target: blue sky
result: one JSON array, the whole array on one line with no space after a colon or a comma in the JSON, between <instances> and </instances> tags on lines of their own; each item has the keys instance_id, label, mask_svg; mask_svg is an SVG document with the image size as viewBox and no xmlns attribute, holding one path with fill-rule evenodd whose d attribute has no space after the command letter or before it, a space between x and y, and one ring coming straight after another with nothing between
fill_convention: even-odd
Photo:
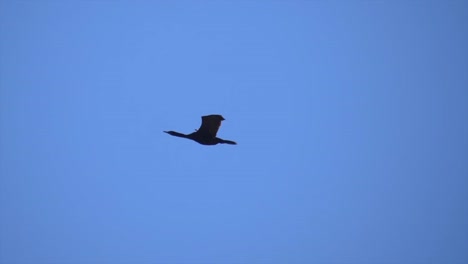
<instances>
[{"instance_id":1,"label":"blue sky","mask_svg":"<svg viewBox=\"0 0 468 264\"><path fill-rule=\"evenodd\" d=\"M2 0L0 10L0 263L77 263L341 263L430 264L468 262L468 34L468 1L229 1L24 1ZM189 133L199 127L202 115L221 114L226 118L218 134L222 138L238 141L238 145L205 146L162 133L163 129Z\"/></svg>"}]
</instances>

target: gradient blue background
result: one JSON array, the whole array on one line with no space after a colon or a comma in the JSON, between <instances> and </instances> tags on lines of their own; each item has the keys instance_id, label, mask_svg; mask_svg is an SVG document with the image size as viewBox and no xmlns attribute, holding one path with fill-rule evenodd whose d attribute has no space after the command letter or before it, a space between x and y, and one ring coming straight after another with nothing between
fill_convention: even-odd
<instances>
[{"instance_id":1,"label":"gradient blue background","mask_svg":"<svg viewBox=\"0 0 468 264\"><path fill-rule=\"evenodd\" d=\"M0 11L0 263L97 263L369 263L468 264L468 1L105 1L1 1ZM239 145L204 146L164 134L163 130L194 132L205 114L222 114L225 118L218 136L237 141Z\"/></svg>"}]
</instances>

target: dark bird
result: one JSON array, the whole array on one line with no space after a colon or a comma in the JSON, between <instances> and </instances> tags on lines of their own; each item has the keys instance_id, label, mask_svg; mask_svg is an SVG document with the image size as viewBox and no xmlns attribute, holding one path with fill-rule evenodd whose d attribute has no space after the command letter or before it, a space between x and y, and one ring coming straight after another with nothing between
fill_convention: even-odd
<instances>
[{"instance_id":1,"label":"dark bird","mask_svg":"<svg viewBox=\"0 0 468 264\"><path fill-rule=\"evenodd\" d=\"M194 132L190 134L184 134L173 131L163 131L173 136L175 136L190 139L195 141L203 145L215 145L220 143L223 144L229 144L236 145L237 143L233 141L223 139L216 137L218 131L222 121L225 120L221 115L208 115L206 116L202 116L202 123L199 129Z\"/></svg>"}]
</instances>

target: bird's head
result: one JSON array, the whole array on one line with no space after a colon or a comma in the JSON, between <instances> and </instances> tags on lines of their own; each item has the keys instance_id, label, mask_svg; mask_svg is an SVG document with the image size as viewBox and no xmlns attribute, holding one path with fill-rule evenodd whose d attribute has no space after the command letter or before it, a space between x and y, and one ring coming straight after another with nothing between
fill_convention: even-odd
<instances>
[{"instance_id":1,"label":"bird's head","mask_svg":"<svg viewBox=\"0 0 468 264\"><path fill-rule=\"evenodd\" d=\"M174 135L178 134L180 134L174 131L162 131L164 132L174 136Z\"/></svg>"}]
</instances>

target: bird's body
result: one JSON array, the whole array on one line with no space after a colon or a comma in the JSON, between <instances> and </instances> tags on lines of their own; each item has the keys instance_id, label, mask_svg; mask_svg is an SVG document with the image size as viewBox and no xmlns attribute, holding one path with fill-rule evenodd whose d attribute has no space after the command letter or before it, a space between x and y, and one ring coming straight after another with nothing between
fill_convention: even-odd
<instances>
[{"instance_id":1,"label":"bird's body","mask_svg":"<svg viewBox=\"0 0 468 264\"><path fill-rule=\"evenodd\" d=\"M207 116L202 116L202 123L199 129L194 132L190 134L183 134L178 132L172 131L163 131L173 136L175 136L190 139L195 141L203 145L215 145L220 143L223 144L230 144L234 145L238 143L228 140L226 140L216 137L218 131L222 121L225 120L221 115L209 115Z\"/></svg>"}]
</instances>

